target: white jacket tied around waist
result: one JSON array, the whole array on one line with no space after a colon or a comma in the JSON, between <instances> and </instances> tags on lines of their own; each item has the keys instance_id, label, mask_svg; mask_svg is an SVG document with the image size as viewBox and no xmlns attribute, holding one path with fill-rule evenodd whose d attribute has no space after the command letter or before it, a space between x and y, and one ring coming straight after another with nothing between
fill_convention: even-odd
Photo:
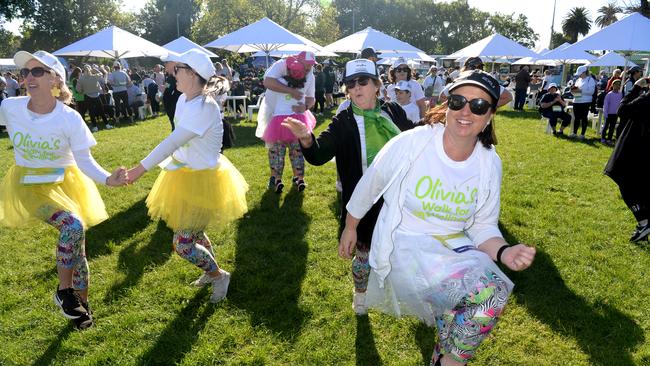
<instances>
[{"instance_id":1,"label":"white jacket tied around waist","mask_svg":"<svg viewBox=\"0 0 650 366\"><path fill-rule=\"evenodd\" d=\"M383 147L357 185L353 194L346 207L348 212L355 218L362 218L378 199L384 196L384 203L373 232L369 263L378 276L380 287L384 287L384 280L391 270L389 259L394 247L394 234L402 220L406 190L402 188L408 177L414 162L428 144L433 143L435 135L444 133L444 125L436 124L432 126L423 126L404 132L392 139ZM500 190L502 175L501 161L494 148L488 149L481 146L479 153L480 170L479 175L479 188L475 215L469 219L464 228L465 233L476 247L492 237L502 237L498 224L500 205Z\"/></svg>"}]
</instances>

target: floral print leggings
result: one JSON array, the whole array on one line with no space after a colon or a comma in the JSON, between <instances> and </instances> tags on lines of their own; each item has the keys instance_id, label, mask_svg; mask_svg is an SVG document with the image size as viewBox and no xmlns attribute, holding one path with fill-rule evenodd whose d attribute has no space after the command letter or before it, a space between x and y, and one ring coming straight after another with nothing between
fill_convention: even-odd
<instances>
[{"instance_id":1,"label":"floral print leggings","mask_svg":"<svg viewBox=\"0 0 650 366\"><path fill-rule=\"evenodd\" d=\"M57 210L52 214L47 216L46 222L56 228L60 233L57 245L56 256L57 266L66 269L73 269L73 273L72 284L74 289L79 291L87 289L89 284L89 271L88 264L85 253L85 232L82 221L72 213L61 210ZM48 208L43 209L48 211Z\"/></svg>"},{"instance_id":2,"label":"floral print leggings","mask_svg":"<svg viewBox=\"0 0 650 366\"><path fill-rule=\"evenodd\" d=\"M283 173L285 161L285 153L288 146L289 151L289 155L293 171L293 177L304 178L304 172L305 168L304 157L302 153L300 145L298 142L288 143L277 142L272 144L268 148L268 153L271 175L277 179L281 179Z\"/></svg>"},{"instance_id":3,"label":"floral print leggings","mask_svg":"<svg viewBox=\"0 0 650 366\"><path fill-rule=\"evenodd\" d=\"M508 296L508 290L505 282L492 271L486 271L477 284L474 291L464 296L456 307L446 312L442 316L436 317L439 338L439 342L435 348L436 356L442 355L448 355L458 362L465 363L474 356L476 350L495 325L506 304Z\"/></svg>"},{"instance_id":4,"label":"floral print leggings","mask_svg":"<svg viewBox=\"0 0 650 366\"><path fill-rule=\"evenodd\" d=\"M204 231L179 230L174 233L173 240L173 246L175 251L184 259L208 273L219 270L211 243Z\"/></svg>"},{"instance_id":5,"label":"floral print leggings","mask_svg":"<svg viewBox=\"0 0 650 366\"><path fill-rule=\"evenodd\" d=\"M356 252L354 257L352 261L352 272L355 289L355 292L365 292L367 288L370 271L369 256L370 245L359 241L357 241L356 248Z\"/></svg>"}]
</instances>

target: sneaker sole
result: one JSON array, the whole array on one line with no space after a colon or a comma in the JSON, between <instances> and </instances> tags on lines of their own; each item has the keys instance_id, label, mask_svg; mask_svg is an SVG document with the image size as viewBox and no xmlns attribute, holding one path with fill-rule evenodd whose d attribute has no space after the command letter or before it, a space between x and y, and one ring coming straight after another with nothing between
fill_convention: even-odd
<instances>
[{"instance_id":1,"label":"sneaker sole","mask_svg":"<svg viewBox=\"0 0 650 366\"><path fill-rule=\"evenodd\" d=\"M62 301L60 301L56 293L53 295L54 302L59 308L61 313L64 317L68 319L73 320L80 318L82 316L73 316L66 313L65 312L63 309L62 305Z\"/></svg>"},{"instance_id":2,"label":"sneaker sole","mask_svg":"<svg viewBox=\"0 0 650 366\"><path fill-rule=\"evenodd\" d=\"M642 241L646 239L650 233L650 227L648 228L647 228L642 232L641 233L638 238L630 241L634 242L637 242Z\"/></svg>"}]
</instances>

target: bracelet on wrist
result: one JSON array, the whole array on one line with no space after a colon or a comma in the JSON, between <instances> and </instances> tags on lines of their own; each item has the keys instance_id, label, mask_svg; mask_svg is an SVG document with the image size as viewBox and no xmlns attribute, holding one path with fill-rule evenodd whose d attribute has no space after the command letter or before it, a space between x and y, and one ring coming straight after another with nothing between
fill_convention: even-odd
<instances>
[{"instance_id":1,"label":"bracelet on wrist","mask_svg":"<svg viewBox=\"0 0 650 366\"><path fill-rule=\"evenodd\" d=\"M506 249L510 247L510 245L506 244L499 248L496 255L496 259L498 263L503 263L501 259L503 253Z\"/></svg>"}]
</instances>

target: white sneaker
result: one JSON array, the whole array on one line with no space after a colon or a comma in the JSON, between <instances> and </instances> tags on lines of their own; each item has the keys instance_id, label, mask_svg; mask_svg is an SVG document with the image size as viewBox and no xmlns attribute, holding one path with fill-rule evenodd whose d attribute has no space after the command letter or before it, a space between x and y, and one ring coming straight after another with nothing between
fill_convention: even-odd
<instances>
[{"instance_id":1,"label":"white sneaker","mask_svg":"<svg viewBox=\"0 0 650 366\"><path fill-rule=\"evenodd\" d=\"M364 292L358 292L354 291L353 293L353 297L352 308L356 315L366 315L368 312L368 308L366 305L366 293Z\"/></svg>"},{"instance_id":2,"label":"white sneaker","mask_svg":"<svg viewBox=\"0 0 650 366\"><path fill-rule=\"evenodd\" d=\"M230 273L220 269L221 275L215 278L211 278L212 286L212 294L210 298L210 302L215 303L219 302L225 298L227 293L230 280Z\"/></svg>"},{"instance_id":3,"label":"white sneaker","mask_svg":"<svg viewBox=\"0 0 650 366\"><path fill-rule=\"evenodd\" d=\"M212 278L206 273L204 272L198 279L192 282L192 285L198 287L203 287L212 282Z\"/></svg>"},{"instance_id":4,"label":"white sneaker","mask_svg":"<svg viewBox=\"0 0 650 366\"><path fill-rule=\"evenodd\" d=\"M92 133L98 132L98 128L96 127L92 127L91 130Z\"/></svg>"},{"instance_id":5,"label":"white sneaker","mask_svg":"<svg viewBox=\"0 0 650 366\"><path fill-rule=\"evenodd\" d=\"M110 124L106 124L105 127L107 130L113 129L114 127L114 126Z\"/></svg>"}]
</instances>

